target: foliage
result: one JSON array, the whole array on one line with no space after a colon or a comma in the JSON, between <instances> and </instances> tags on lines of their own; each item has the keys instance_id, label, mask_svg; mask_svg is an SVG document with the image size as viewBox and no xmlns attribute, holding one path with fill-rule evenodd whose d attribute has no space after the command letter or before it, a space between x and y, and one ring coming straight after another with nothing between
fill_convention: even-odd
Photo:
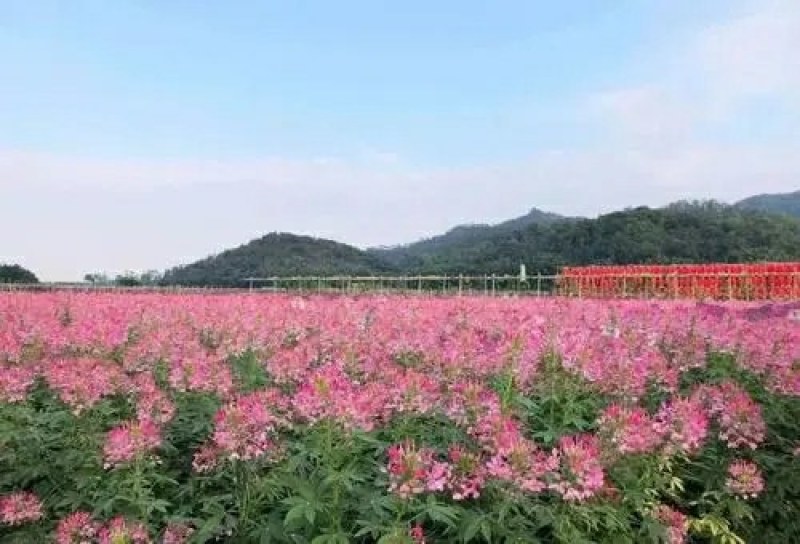
<instances>
[{"instance_id":1,"label":"foliage","mask_svg":"<svg viewBox=\"0 0 800 544\"><path fill-rule=\"evenodd\" d=\"M204 286L210 285L217 286L242 287L246 285L245 278L251 277L337 275L367 275L391 270L388 266L376 257L354 247L328 240L283 233L272 233L241 246L190 264L172 269L165 273L162 283L171 285Z\"/></svg>"},{"instance_id":2,"label":"foliage","mask_svg":"<svg viewBox=\"0 0 800 544\"><path fill-rule=\"evenodd\" d=\"M280 296L65 295L19 293L0 299L0 542L275 542L279 543L396 542L683 543L792 542L800 532L800 332L792 316L773 307L769 315L753 320L748 307L730 303L716 308L669 302L402 298L295 298Z\"/></svg>"},{"instance_id":3,"label":"foliage","mask_svg":"<svg viewBox=\"0 0 800 544\"><path fill-rule=\"evenodd\" d=\"M777 194L765 194L753 196L736 203L738 208L784 214L796 217L800 217L800 191L796 191L791 193Z\"/></svg>"}]
</instances>

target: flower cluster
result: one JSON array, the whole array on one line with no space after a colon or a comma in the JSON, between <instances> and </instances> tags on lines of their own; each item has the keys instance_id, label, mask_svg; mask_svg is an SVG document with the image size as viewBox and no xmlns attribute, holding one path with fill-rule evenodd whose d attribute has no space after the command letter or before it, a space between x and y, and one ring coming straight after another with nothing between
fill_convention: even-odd
<instances>
[{"instance_id":1,"label":"flower cluster","mask_svg":"<svg viewBox=\"0 0 800 544\"><path fill-rule=\"evenodd\" d=\"M621 454L636 454L652 452L659 447L663 438L652 418L641 406L624 406L615 402L604 409L598 421L602 434L612 447Z\"/></svg>"},{"instance_id":2,"label":"flower cluster","mask_svg":"<svg viewBox=\"0 0 800 544\"><path fill-rule=\"evenodd\" d=\"M13 526L35 522L42 518L43 514L43 507L41 501L35 494L28 492L18 492L0 497L0 523Z\"/></svg>"},{"instance_id":3,"label":"flower cluster","mask_svg":"<svg viewBox=\"0 0 800 544\"><path fill-rule=\"evenodd\" d=\"M656 415L656 430L666 438L666 448L668 452L678 451L688 454L694 453L700 449L708 435L709 419L700 400L693 398L681 398L677 397L663 405Z\"/></svg>"},{"instance_id":4,"label":"flower cluster","mask_svg":"<svg viewBox=\"0 0 800 544\"><path fill-rule=\"evenodd\" d=\"M604 488L605 478L604 471L600 456L600 443L596 436L584 434L580 435L563 437L559 440L558 455L561 462L561 469L558 479L551 487L567 501L583 501L592 497Z\"/></svg>"},{"instance_id":5,"label":"flower cluster","mask_svg":"<svg viewBox=\"0 0 800 544\"><path fill-rule=\"evenodd\" d=\"M124 423L108 432L104 448L105 467L109 468L125 464L147 454L160 447L161 443L161 435L160 428L153 422L149 420L136 420Z\"/></svg>"},{"instance_id":6,"label":"flower cluster","mask_svg":"<svg viewBox=\"0 0 800 544\"><path fill-rule=\"evenodd\" d=\"M756 449L766 436L766 425L761 412L761 408L743 388L731 381L727 381L718 386L707 388L705 392L710 412L717 420L720 428L719 437L731 448L743 448Z\"/></svg>"},{"instance_id":7,"label":"flower cluster","mask_svg":"<svg viewBox=\"0 0 800 544\"><path fill-rule=\"evenodd\" d=\"M90 513L82 511L77 511L62 519L58 524L56 531L56 544L85 544L95 542L99 535L101 529L101 525L93 520Z\"/></svg>"},{"instance_id":8,"label":"flower cluster","mask_svg":"<svg viewBox=\"0 0 800 544\"><path fill-rule=\"evenodd\" d=\"M745 498L755 498L759 496L764 489L765 485L761 472L758 466L749 461L742 460L732 462L728 469L728 477L726 481L726 487L730 493Z\"/></svg>"},{"instance_id":9,"label":"flower cluster","mask_svg":"<svg viewBox=\"0 0 800 544\"><path fill-rule=\"evenodd\" d=\"M667 544L684 544L688 538L688 519L686 515L666 505L663 504L656 507L653 512L653 517L661 523L665 527Z\"/></svg>"},{"instance_id":10,"label":"flower cluster","mask_svg":"<svg viewBox=\"0 0 800 544\"><path fill-rule=\"evenodd\" d=\"M147 528L142 522L131 521L121 517L115 517L99 530L99 544L118 544L122 542L129 544L151 544L152 542Z\"/></svg>"},{"instance_id":11,"label":"flower cluster","mask_svg":"<svg viewBox=\"0 0 800 544\"><path fill-rule=\"evenodd\" d=\"M442 490L448 475L447 471L440 465L434 463L434 451L425 448L419 449L410 440L404 443L391 446L387 451L388 459L386 470L389 476L389 491L405 499L418 495L428 490L433 491Z\"/></svg>"}]
</instances>

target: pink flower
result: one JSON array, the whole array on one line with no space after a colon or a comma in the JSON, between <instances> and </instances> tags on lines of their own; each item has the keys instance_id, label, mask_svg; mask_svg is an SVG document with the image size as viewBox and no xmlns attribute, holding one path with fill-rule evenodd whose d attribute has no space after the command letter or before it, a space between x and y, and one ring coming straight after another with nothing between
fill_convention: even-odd
<instances>
[{"instance_id":1,"label":"pink flower","mask_svg":"<svg viewBox=\"0 0 800 544\"><path fill-rule=\"evenodd\" d=\"M203 446L194 453L192 466L194 471L201 473L206 473L211 471L219 465L221 459L222 453L217 446L212 443Z\"/></svg>"},{"instance_id":2,"label":"pink flower","mask_svg":"<svg viewBox=\"0 0 800 544\"><path fill-rule=\"evenodd\" d=\"M458 445L452 445L449 450L448 455L450 463L450 474L447 486L451 493L453 500L459 501L480 498L481 489L485 483L485 469L478 455L468 452Z\"/></svg>"},{"instance_id":3,"label":"pink flower","mask_svg":"<svg viewBox=\"0 0 800 544\"><path fill-rule=\"evenodd\" d=\"M730 380L718 386L702 389L710 408L710 412L715 416L719 423L720 429L720 439L726 442L730 448L746 447L753 450L764 440L766 433L766 424L762 416L761 407L752 399L748 393L737 384Z\"/></svg>"},{"instance_id":4,"label":"pink flower","mask_svg":"<svg viewBox=\"0 0 800 544\"><path fill-rule=\"evenodd\" d=\"M614 448L621 454L630 454L647 453L656 449L662 441L662 436L657 430L654 422L643 408L637 406L629 408L619 404L610 404L602 413L598 422L601 428L601 432L611 443Z\"/></svg>"},{"instance_id":5,"label":"pink flower","mask_svg":"<svg viewBox=\"0 0 800 544\"><path fill-rule=\"evenodd\" d=\"M274 414L272 408L279 405L282 398L276 391L260 391L241 396L233 399L217 412L215 416L215 426L212 440L219 452L231 459L238 459L247 460L261 457L276 447L270 435L280 425L285 424L283 418Z\"/></svg>"},{"instance_id":6,"label":"pink flower","mask_svg":"<svg viewBox=\"0 0 800 544\"><path fill-rule=\"evenodd\" d=\"M541 450L534 444L523 437L519 437L515 444L490 458L485 464L485 470L487 475L500 480L508 482L527 493L539 493L545 491L550 483L557 478L557 473L560 467L560 459L557 451L548 453Z\"/></svg>"},{"instance_id":7,"label":"pink flower","mask_svg":"<svg viewBox=\"0 0 800 544\"><path fill-rule=\"evenodd\" d=\"M433 461L433 452L427 449L418 449L410 440L402 444L396 444L387 449L388 461L386 469L390 478L389 491L404 499L422 493L431 486L437 488L445 482L448 475L446 468L442 466L436 467L434 473L431 472Z\"/></svg>"},{"instance_id":8,"label":"pink flower","mask_svg":"<svg viewBox=\"0 0 800 544\"><path fill-rule=\"evenodd\" d=\"M146 420L125 422L107 433L104 451L105 467L109 468L127 463L160 447L161 443L160 429L152 421Z\"/></svg>"},{"instance_id":9,"label":"pink flower","mask_svg":"<svg viewBox=\"0 0 800 544\"><path fill-rule=\"evenodd\" d=\"M43 517L43 507L41 501L35 494L28 492L18 492L0 497L0 522L6 525L16 526L37 521Z\"/></svg>"},{"instance_id":10,"label":"pink flower","mask_svg":"<svg viewBox=\"0 0 800 544\"><path fill-rule=\"evenodd\" d=\"M37 374L36 369L26 366L4 365L0 363L0 402L14 403L24 401L28 391L35 381Z\"/></svg>"},{"instance_id":11,"label":"pink flower","mask_svg":"<svg viewBox=\"0 0 800 544\"><path fill-rule=\"evenodd\" d=\"M590 498L603 489L605 480L604 473L600 458L599 440L594 435L585 434L567 437L563 437L559 441L558 453L561 460L561 469L558 480L549 487L561 495L564 500L581 502Z\"/></svg>"},{"instance_id":12,"label":"pink flower","mask_svg":"<svg viewBox=\"0 0 800 544\"><path fill-rule=\"evenodd\" d=\"M659 505L653 512L654 517L666 527L667 544L683 544L687 541L688 535L688 519L686 515L666 505Z\"/></svg>"},{"instance_id":13,"label":"pink flower","mask_svg":"<svg viewBox=\"0 0 800 544\"><path fill-rule=\"evenodd\" d=\"M151 420L160 425L170 422L175 415L175 405L164 392L156 384L152 374L149 371L136 376L133 381L134 389L137 396L137 415L138 419L142 420L146 419Z\"/></svg>"},{"instance_id":14,"label":"pink flower","mask_svg":"<svg viewBox=\"0 0 800 544\"><path fill-rule=\"evenodd\" d=\"M702 404L698 399L676 398L664 404L656 415L656 430L665 436L667 441L666 452L671 453L677 450L686 453L693 453L701 447L707 437L709 421Z\"/></svg>"},{"instance_id":15,"label":"pink flower","mask_svg":"<svg viewBox=\"0 0 800 544\"><path fill-rule=\"evenodd\" d=\"M756 498L764 490L765 484L759 467L750 461L740 460L734 462L729 466L728 471L729 476L726 482L726 487L728 491L735 495L745 498Z\"/></svg>"},{"instance_id":16,"label":"pink flower","mask_svg":"<svg viewBox=\"0 0 800 544\"><path fill-rule=\"evenodd\" d=\"M99 537L100 544L118 544L122 542L126 544L152 544L146 525L140 522L126 520L125 518L119 516L114 518L104 527L100 530Z\"/></svg>"},{"instance_id":17,"label":"pink flower","mask_svg":"<svg viewBox=\"0 0 800 544\"><path fill-rule=\"evenodd\" d=\"M58 524L56 531L56 544L92 544L99 535L100 528L100 524L93 521L89 513L82 511L77 511L62 519Z\"/></svg>"},{"instance_id":18,"label":"pink flower","mask_svg":"<svg viewBox=\"0 0 800 544\"><path fill-rule=\"evenodd\" d=\"M415 524L409 531L409 536L415 544L425 544L426 542L425 538L424 531L421 525Z\"/></svg>"},{"instance_id":19,"label":"pink flower","mask_svg":"<svg viewBox=\"0 0 800 544\"><path fill-rule=\"evenodd\" d=\"M162 539L162 544L184 544L189 541L189 539L195 530L188 525L180 523L175 523L167 526Z\"/></svg>"},{"instance_id":20,"label":"pink flower","mask_svg":"<svg viewBox=\"0 0 800 544\"><path fill-rule=\"evenodd\" d=\"M57 392L62 401L73 409L74 413L79 414L85 410L92 407L104 397L129 389L129 385L121 368L113 363L96 359L85 358L62 359L51 362L45 366L44 375L50 387Z\"/></svg>"}]
</instances>

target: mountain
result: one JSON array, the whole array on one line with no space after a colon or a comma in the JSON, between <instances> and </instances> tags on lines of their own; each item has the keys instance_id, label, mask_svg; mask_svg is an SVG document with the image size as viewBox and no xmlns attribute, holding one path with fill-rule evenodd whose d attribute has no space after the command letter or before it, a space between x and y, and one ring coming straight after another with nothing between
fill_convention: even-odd
<instances>
[{"instance_id":1,"label":"mountain","mask_svg":"<svg viewBox=\"0 0 800 544\"><path fill-rule=\"evenodd\" d=\"M735 206L741 209L748 209L788 215L800 217L800 191L790 193L772 194L761 194L747 198L736 203Z\"/></svg>"},{"instance_id":2,"label":"mountain","mask_svg":"<svg viewBox=\"0 0 800 544\"><path fill-rule=\"evenodd\" d=\"M593 219L572 219L541 224L533 223L524 228L507 232L500 231L466 244L456 244L426 254L421 258L400 263L400 269L407 273L468 274L514 273L522 262L532 272L555 273L563 265L658 263L747 262L770 260L800 260L800 220L770 213L742 209L714 202L680 202L660 209L642 207L605 214Z\"/></svg>"},{"instance_id":3,"label":"mountain","mask_svg":"<svg viewBox=\"0 0 800 544\"><path fill-rule=\"evenodd\" d=\"M456 226L443 234L409 244L385 248L373 248L367 251L394 267L405 269L426 269L432 261L439 259L446 255L457 255L468 251L472 248L488 241L509 236L532 225L548 225L556 222L574 219L533 208L527 214L496 224L470 224Z\"/></svg>"},{"instance_id":4,"label":"mountain","mask_svg":"<svg viewBox=\"0 0 800 544\"><path fill-rule=\"evenodd\" d=\"M187 265L176 267L165 273L161 283L171 285L202 286L242 286L246 284L244 278L250 277L336 275L368 275L390 271L390 266L373 255L354 247L329 240L286 233L271 233L238 247Z\"/></svg>"}]
</instances>

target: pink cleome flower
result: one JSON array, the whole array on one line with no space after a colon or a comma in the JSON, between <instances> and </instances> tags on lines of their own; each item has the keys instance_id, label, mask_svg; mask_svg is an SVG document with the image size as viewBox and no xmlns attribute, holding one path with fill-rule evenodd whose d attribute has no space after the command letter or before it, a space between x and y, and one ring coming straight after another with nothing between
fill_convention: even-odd
<instances>
[{"instance_id":1,"label":"pink cleome flower","mask_svg":"<svg viewBox=\"0 0 800 544\"><path fill-rule=\"evenodd\" d=\"M559 440L558 453L561 460L561 471L557 481L549 486L554 490L566 501L582 502L592 497L604 488L605 480L604 471L601 462L599 441L596 436L587 434L563 437Z\"/></svg>"},{"instance_id":2,"label":"pink cleome flower","mask_svg":"<svg viewBox=\"0 0 800 544\"><path fill-rule=\"evenodd\" d=\"M659 446L663 438L658 431L654 422L644 409L638 406L629 407L618 404L610 404L602 413L598 422L600 426L602 435L611 443L612 447L622 454L635 454L652 452Z\"/></svg>"},{"instance_id":3,"label":"pink cleome flower","mask_svg":"<svg viewBox=\"0 0 800 544\"><path fill-rule=\"evenodd\" d=\"M105 469L127 463L160 447L161 443L160 428L150 420L139 420L126 422L108 432L104 448Z\"/></svg>"},{"instance_id":4,"label":"pink cleome flower","mask_svg":"<svg viewBox=\"0 0 800 544\"><path fill-rule=\"evenodd\" d=\"M422 493L427 490L432 491L443 490L446 482L449 477L449 468L442 464L436 464L433 460L433 451L424 448L418 449L410 440L403 443L391 446L387 451L388 461L386 469L390 477L389 491L396 494L401 498L406 499Z\"/></svg>"},{"instance_id":5,"label":"pink cleome flower","mask_svg":"<svg viewBox=\"0 0 800 544\"><path fill-rule=\"evenodd\" d=\"M28 391L35 381L37 374L36 369L29 366L19 366L11 364L4 364L0 363L0 402L14 403L24 401Z\"/></svg>"},{"instance_id":6,"label":"pink cleome flower","mask_svg":"<svg viewBox=\"0 0 800 544\"><path fill-rule=\"evenodd\" d=\"M184 544L189 541L189 539L195 530L188 525L181 523L174 523L169 525L168 525L164 532L162 539L162 544Z\"/></svg>"},{"instance_id":7,"label":"pink cleome flower","mask_svg":"<svg viewBox=\"0 0 800 544\"><path fill-rule=\"evenodd\" d=\"M424 531L421 525L415 524L409 531L409 536L415 544L424 544L426 543Z\"/></svg>"},{"instance_id":8,"label":"pink cleome flower","mask_svg":"<svg viewBox=\"0 0 800 544\"><path fill-rule=\"evenodd\" d=\"M668 544L683 544L687 541L688 535L688 519L686 515L666 505L659 505L653 512L653 516L661 523L665 526L667 541Z\"/></svg>"},{"instance_id":9,"label":"pink cleome flower","mask_svg":"<svg viewBox=\"0 0 800 544\"><path fill-rule=\"evenodd\" d=\"M765 485L764 480L759 467L750 461L742 460L734 461L727 470L729 475L726 481L726 489L733 494L746 499L751 498L755 498L763 492Z\"/></svg>"},{"instance_id":10,"label":"pink cleome flower","mask_svg":"<svg viewBox=\"0 0 800 544\"><path fill-rule=\"evenodd\" d=\"M91 516L88 512L80 511L76 511L59 521L56 530L56 544L85 544L95 542L100 532L100 524L93 521Z\"/></svg>"},{"instance_id":11,"label":"pink cleome flower","mask_svg":"<svg viewBox=\"0 0 800 544\"><path fill-rule=\"evenodd\" d=\"M708 434L709 420L702 402L695 398L675 398L662 405L656 416L656 429L665 436L667 442L666 447L667 453L673 453L677 451L690 454L695 452L701 448Z\"/></svg>"},{"instance_id":12,"label":"pink cleome flower","mask_svg":"<svg viewBox=\"0 0 800 544\"><path fill-rule=\"evenodd\" d=\"M37 521L43 517L43 507L41 501L35 494L28 492L18 492L0 497L0 522L6 525L16 526Z\"/></svg>"},{"instance_id":13,"label":"pink cleome flower","mask_svg":"<svg viewBox=\"0 0 800 544\"><path fill-rule=\"evenodd\" d=\"M125 518L119 516L112 519L107 525L100 529L99 534L99 544L118 544L123 542L126 544L151 544L152 542L146 526L140 522L126 520Z\"/></svg>"}]
</instances>

